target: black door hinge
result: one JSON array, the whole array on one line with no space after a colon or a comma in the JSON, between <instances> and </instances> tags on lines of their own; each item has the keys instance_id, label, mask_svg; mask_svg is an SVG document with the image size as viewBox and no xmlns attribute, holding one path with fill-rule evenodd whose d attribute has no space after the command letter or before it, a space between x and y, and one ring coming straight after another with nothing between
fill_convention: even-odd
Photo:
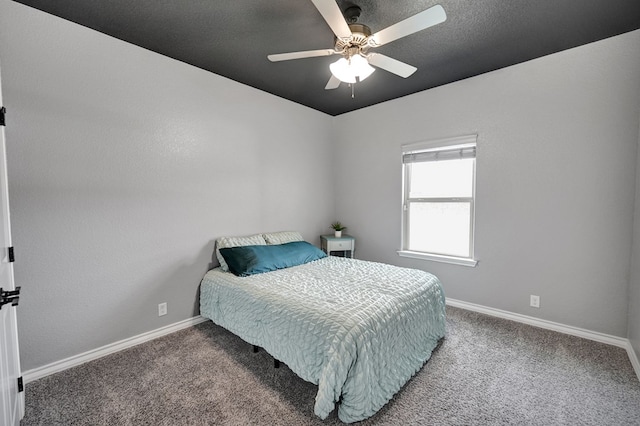
<instances>
[{"instance_id":1,"label":"black door hinge","mask_svg":"<svg viewBox=\"0 0 640 426\"><path fill-rule=\"evenodd\" d=\"M6 124L5 117L6 113L6 109L5 107L1 107L0 110L0 124L1 126L5 126Z\"/></svg>"},{"instance_id":2,"label":"black door hinge","mask_svg":"<svg viewBox=\"0 0 640 426\"><path fill-rule=\"evenodd\" d=\"M18 306L21 286L17 286L14 290L5 291L0 287L0 309L4 305L9 303L13 306Z\"/></svg>"},{"instance_id":3,"label":"black door hinge","mask_svg":"<svg viewBox=\"0 0 640 426\"><path fill-rule=\"evenodd\" d=\"M8 247L8 259L9 263L11 263L15 261L14 248L15 247Z\"/></svg>"},{"instance_id":4,"label":"black door hinge","mask_svg":"<svg viewBox=\"0 0 640 426\"><path fill-rule=\"evenodd\" d=\"M23 378L22 376L17 379L18 385L18 391L19 393L24 391Z\"/></svg>"}]
</instances>

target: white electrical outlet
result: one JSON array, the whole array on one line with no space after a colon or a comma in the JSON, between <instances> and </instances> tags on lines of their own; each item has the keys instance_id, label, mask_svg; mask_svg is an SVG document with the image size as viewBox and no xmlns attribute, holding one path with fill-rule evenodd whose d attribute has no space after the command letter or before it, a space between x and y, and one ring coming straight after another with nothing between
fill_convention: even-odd
<instances>
[{"instance_id":1,"label":"white electrical outlet","mask_svg":"<svg viewBox=\"0 0 640 426\"><path fill-rule=\"evenodd\" d=\"M160 303L158 306L158 316L163 316L167 314L167 304L165 301L164 303Z\"/></svg>"},{"instance_id":2,"label":"white electrical outlet","mask_svg":"<svg viewBox=\"0 0 640 426\"><path fill-rule=\"evenodd\" d=\"M540 297L536 295L530 295L530 306L532 307L539 308L540 306Z\"/></svg>"}]
</instances>

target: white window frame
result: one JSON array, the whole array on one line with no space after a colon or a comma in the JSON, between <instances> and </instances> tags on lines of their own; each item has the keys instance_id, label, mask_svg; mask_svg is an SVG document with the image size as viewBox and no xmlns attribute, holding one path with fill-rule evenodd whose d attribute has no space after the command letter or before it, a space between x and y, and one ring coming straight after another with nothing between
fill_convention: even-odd
<instances>
[{"instance_id":1,"label":"white window frame","mask_svg":"<svg viewBox=\"0 0 640 426\"><path fill-rule=\"evenodd\" d=\"M413 199L409 198L410 182L410 171L411 163L403 164L403 180L402 185L403 189L402 202L402 231L401 248L398 252L399 256L420 259L449 263L459 265L475 267L478 261L474 259L475 204L476 192L476 166L474 161L472 177L472 196L463 198L457 197L433 198L425 198ZM470 204L469 249L469 257L461 257L442 254L408 250L409 238L409 211L408 202L464 202ZM429 152L445 151L460 148L477 148L477 134L425 141L402 145L402 155Z\"/></svg>"}]
</instances>

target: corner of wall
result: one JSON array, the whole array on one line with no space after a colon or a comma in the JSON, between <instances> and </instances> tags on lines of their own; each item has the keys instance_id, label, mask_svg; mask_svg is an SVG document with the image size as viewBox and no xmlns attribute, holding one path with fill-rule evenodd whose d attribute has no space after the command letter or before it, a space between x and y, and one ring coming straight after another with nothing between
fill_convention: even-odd
<instances>
[{"instance_id":1,"label":"corner of wall","mask_svg":"<svg viewBox=\"0 0 640 426\"><path fill-rule=\"evenodd\" d=\"M640 379L640 364L637 362L640 357L640 110L638 113L638 149L636 165L636 179L633 232L629 280L628 293L628 310L627 335L629 342L628 351L634 365L636 372Z\"/></svg>"}]
</instances>

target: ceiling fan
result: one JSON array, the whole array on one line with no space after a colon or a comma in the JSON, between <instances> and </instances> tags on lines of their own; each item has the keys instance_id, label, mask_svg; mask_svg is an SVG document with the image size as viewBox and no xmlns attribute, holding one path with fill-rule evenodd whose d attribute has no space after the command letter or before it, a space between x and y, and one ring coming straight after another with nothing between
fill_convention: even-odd
<instances>
[{"instance_id":1,"label":"ceiling fan","mask_svg":"<svg viewBox=\"0 0 640 426\"><path fill-rule=\"evenodd\" d=\"M375 70L371 65L405 78L413 74L418 68L382 54L368 51L383 45L446 21L446 14L442 6L436 5L373 34L367 25L356 23L360 13L360 8L356 6L349 7L345 12L344 16L335 0L311 0L334 33L336 37L334 49L324 49L267 55L268 59L273 62L323 56L339 55L343 57L330 65L332 75L324 89L335 89L343 82L353 84L366 78Z\"/></svg>"}]
</instances>

